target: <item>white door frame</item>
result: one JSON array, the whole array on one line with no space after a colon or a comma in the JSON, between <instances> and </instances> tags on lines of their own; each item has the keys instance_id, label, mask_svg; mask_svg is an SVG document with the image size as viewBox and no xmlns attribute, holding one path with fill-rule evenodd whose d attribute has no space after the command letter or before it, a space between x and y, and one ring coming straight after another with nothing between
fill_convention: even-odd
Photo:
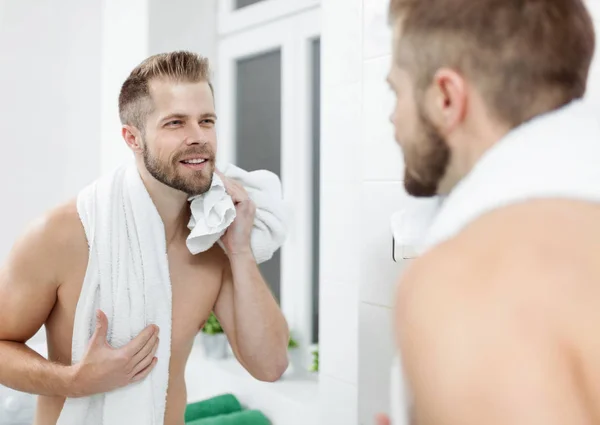
<instances>
[{"instance_id":1,"label":"white door frame","mask_svg":"<svg viewBox=\"0 0 600 425\"><path fill-rule=\"evenodd\" d=\"M302 0L295 3L293 8L297 13L282 13L283 9L277 9L279 19L272 21L223 37L219 44L217 79L219 89L216 95L219 118L219 161L232 162L235 157L235 129L236 117L235 98L236 64L238 60L281 48L282 119L281 126L281 175L284 197L290 212L289 235L281 251L281 307L290 327L307 351L312 337L312 172L311 73L311 41L320 36L320 11L318 7L307 9L307 5L319 4L313 0ZM248 7L248 14L269 7L268 3L280 6L284 3L291 4L290 0L271 0ZM223 7L231 6L232 0L225 0Z\"/></svg>"},{"instance_id":2,"label":"white door frame","mask_svg":"<svg viewBox=\"0 0 600 425\"><path fill-rule=\"evenodd\" d=\"M218 29L219 35L223 36L269 22L277 20L289 15L293 15L308 9L314 9L320 5L320 0L267 0L239 9L235 10L235 0L219 0L219 22Z\"/></svg>"}]
</instances>

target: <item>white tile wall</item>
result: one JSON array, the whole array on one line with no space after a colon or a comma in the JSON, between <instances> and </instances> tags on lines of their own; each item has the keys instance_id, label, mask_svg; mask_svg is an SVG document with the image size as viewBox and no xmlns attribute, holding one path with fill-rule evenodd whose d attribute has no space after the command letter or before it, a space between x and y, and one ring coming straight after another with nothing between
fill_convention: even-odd
<instances>
[{"instance_id":1,"label":"white tile wall","mask_svg":"<svg viewBox=\"0 0 600 425\"><path fill-rule=\"evenodd\" d=\"M394 104L394 96L386 81L387 76L391 62L390 56L388 55L365 62L363 70L364 74L363 81L363 97L362 142L361 151L365 158L362 162L363 180L401 180L404 172L401 150L394 140L393 126L389 120Z\"/></svg>"},{"instance_id":2,"label":"white tile wall","mask_svg":"<svg viewBox=\"0 0 600 425\"><path fill-rule=\"evenodd\" d=\"M322 166L322 180L329 183L333 182L358 183L361 179L361 164L360 139L362 124L362 103L361 82L356 82L339 85L325 86L322 96L323 107L321 156Z\"/></svg>"},{"instance_id":3,"label":"white tile wall","mask_svg":"<svg viewBox=\"0 0 600 425\"><path fill-rule=\"evenodd\" d=\"M362 65L362 0L323 0L322 5L322 82L324 86L335 86L360 81Z\"/></svg>"},{"instance_id":4,"label":"white tile wall","mask_svg":"<svg viewBox=\"0 0 600 425\"><path fill-rule=\"evenodd\" d=\"M363 23L363 52L365 60L380 56L389 54L391 51L392 38L387 16L389 0L364 0Z\"/></svg>"},{"instance_id":5,"label":"white tile wall","mask_svg":"<svg viewBox=\"0 0 600 425\"><path fill-rule=\"evenodd\" d=\"M401 209L407 197L401 182L363 182L361 189L361 227L360 236L361 256L360 301L385 306L392 306L394 288L402 268L402 263L395 263L392 259L392 240L390 226L390 216L396 211Z\"/></svg>"},{"instance_id":6,"label":"white tile wall","mask_svg":"<svg viewBox=\"0 0 600 425\"><path fill-rule=\"evenodd\" d=\"M345 282L357 290L360 277L360 261L356 261L360 258L360 244L356 242L361 238L360 229L360 211L358 207L361 194L355 183L323 183L321 190L321 205L322 211L320 221L321 232L326 232L326 237L321 238L321 247L320 277L321 286L326 286L331 282Z\"/></svg>"},{"instance_id":7,"label":"white tile wall","mask_svg":"<svg viewBox=\"0 0 600 425\"><path fill-rule=\"evenodd\" d=\"M358 299L356 286L344 284L328 283L320 292L320 302L328 307L320 310L320 345L319 360L320 374L335 378L352 385L356 386L358 381L358 340L359 336L358 311Z\"/></svg>"},{"instance_id":8,"label":"white tile wall","mask_svg":"<svg viewBox=\"0 0 600 425\"><path fill-rule=\"evenodd\" d=\"M361 322L359 328L361 343L359 347L359 362L360 366L358 392L359 404L358 409L360 424L372 424L375 414L389 411L390 366L394 353L394 340L392 324L392 312L390 308L371 305L363 302L360 306L360 314Z\"/></svg>"},{"instance_id":9,"label":"white tile wall","mask_svg":"<svg viewBox=\"0 0 600 425\"><path fill-rule=\"evenodd\" d=\"M322 0L322 61L323 65L322 102L321 174L322 178L320 332L320 384L321 424L358 424L359 412L362 425L372 425L374 412L387 410L386 374L391 364L392 340L384 336L390 334L390 308L360 303L359 299L384 306L391 306L391 293L401 267L390 259L392 242L389 220L391 213L400 208L405 195L401 181L403 173L401 153L393 140L393 131L388 119L393 107L393 97L385 81L390 62L389 53L391 40L387 26L388 0ZM357 397L359 388L362 395Z\"/></svg>"},{"instance_id":10,"label":"white tile wall","mask_svg":"<svg viewBox=\"0 0 600 425\"><path fill-rule=\"evenodd\" d=\"M319 399L321 404L319 425L358 425L357 402L357 387L331 377L325 376L319 376Z\"/></svg>"}]
</instances>

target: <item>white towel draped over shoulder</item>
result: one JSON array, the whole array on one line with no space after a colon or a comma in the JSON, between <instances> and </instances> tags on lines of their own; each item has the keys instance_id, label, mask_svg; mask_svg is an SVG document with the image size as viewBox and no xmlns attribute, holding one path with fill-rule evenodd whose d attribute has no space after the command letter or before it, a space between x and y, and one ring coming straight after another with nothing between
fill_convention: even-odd
<instances>
[{"instance_id":1,"label":"white towel draped over shoulder","mask_svg":"<svg viewBox=\"0 0 600 425\"><path fill-rule=\"evenodd\" d=\"M72 364L81 361L96 325L96 309L103 309L108 319L108 341L115 349L128 343L148 325L155 324L160 327L160 341L156 356L159 361L146 379L108 393L79 398L67 399L57 425L163 425L165 409L170 358L172 297L163 223L135 167L122 168L98 180L81 191L78 197L77 206L89 245L89 260L76 311L72 341Z\"/></svg>"},{"instance_id":2,"label":"white towel draped over shoulder","mask_svg":"<svg viewBox=\"0 0 600 425\"><path fill-rule=\"evenodd\" d=\"M102 309L108 318L108 342L117 349L128 343L151 323L160 327L160 342L156 355L158 362L148 377L141 381L107 393L79 398L67 399L58 421L57 425L163 425L169 376L172 309L172 293L163 222L135 166L130 164L100 178L82 190L78 195L77 208L88 241L89 260L76 310L72 342L72 364L80 363L96 326L96 309ZM242 183L257 206L254 230L251 235L251 245L257 262L268 260L284 241L286 233L281 186L278 177L266 171L247 172L230 165L222 172ZM189 226L191 230L187 245L194 254L207 250L216 242L235 218L235 209L231 199L226 193L222 182L216 175L212 187L206 194L191 200L192 219Z\"/></svg>"},{"instance_id":3,"label":"white towel draped over shoulder","mask_svg":"<svg viewBox=\"0 0 600 425\"><path fill-rule=\"evenodd\" d=\"M587 100L577 100L556 110L536 117L513 130L486 152L471 172L464 178L444 201L429 230L424 247L431 247L455 235L467 225L492 210L528 200L544 198L561 198L600 202L600 119L596 108Z\"/></svg>"},{"instance_id":4,"label":"white towel draped over shoulder","mask_svg":"<svg viewBox=\"0 0 600 425\"><path fill-rule=\"evenodd\" d=\"M246 171L229 163L219 170L227 177L237 181L247 190L249 198L256 204L256 212L253 230L251 236L251 248L258 264L269 260L285 241L287 230L286 208L283 201L281 183L277 175L267 170ZM192 216L188 225L191 231L187 241L188 249L194 254L205 251L217 243L221 246L220 238L235 218L236 212L232 199L226 192L222 180L215 174L213 178L212 187L207 193L190 198Z\"/></svg>"}]
</instances>

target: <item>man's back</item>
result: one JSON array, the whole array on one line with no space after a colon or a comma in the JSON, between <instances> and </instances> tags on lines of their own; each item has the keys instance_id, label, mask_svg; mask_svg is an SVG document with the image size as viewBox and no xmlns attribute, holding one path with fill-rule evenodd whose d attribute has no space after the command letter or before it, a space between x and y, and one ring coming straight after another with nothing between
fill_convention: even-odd
<instances>
[{"instance_id":1,"label":"man's back","mask_svg":"<svg viewBox=\"0 0 600 425\"><path fill-rule=\"evenodd\" d=\"M600 205L561 200L538 200L500 209L486 215L474 222L453 239L437 247L416 262L401 283L397 313L405 372L414 393L418 423L455 424L591 424L600 422L600 364L600 334L595 329L600 320Z\"/></svg>"}]
</instances>

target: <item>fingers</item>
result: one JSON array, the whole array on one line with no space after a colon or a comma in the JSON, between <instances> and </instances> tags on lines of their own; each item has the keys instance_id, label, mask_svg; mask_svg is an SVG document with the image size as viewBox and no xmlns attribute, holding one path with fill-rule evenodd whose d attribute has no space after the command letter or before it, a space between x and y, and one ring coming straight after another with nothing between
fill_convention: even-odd
<instances>
[{"instance_id":1,"label":"fingers","mask_svg":"<svg viewBox=\"0 0 600 425\"><path fill-rule=\"evenodd\" d=\"M148 376L156 364L158 359L154 357L151 362L146 368L142 370L132 378L131 382L136 382L141 380Z\"/></svg>"},{"instance_id":2,"label":"fingers","mask_svg":"<svg viewBox=\"0 0 600 425\"><path fill-rule=\"evenodd\" d=\"M159 343L159 338L157 333L154 333L146 345L136 354L135 354L130 363L132 370L149 356L150 356L150 361L156 350ZM135 375L139 370L134 373Z\"/></svg>"},{"instance_id":3,"label":"fingers","mask_svg":"<svg viewBox=\"0 0 600 425\"><path fill-rule=\"evenodd\" d=\"M376 416L376 425L391 425L390 419L385 415L384 414L380 414Z\"/></svg>"},{"instance_id":4,"label":"fingers","mask_svg":"<svg viewBox=\"0 0 600 425\"><path fill-rule=\"evenodd\" d=\"M225 186L226 192L231 196L235 203L242 202L249 199L248 193L242 184L235 180L230 178L228 178L219 173L218 175L220 176Z\"/></svg>"},{"instance_id":5,"label":"fingers","mask_svg":"<svg viewBox=\"0 0 600 425\"><path fill-rule=\"evenodd\" d=\"M151 364L155 357L156 352L158 347L158 343L157 343L153 345L152 349L148 352L146 356L139 361L135 366L132 371L131 376L135 376L145 369Z\"/></svg>"},{"instance_id":6,"label":"fingers","mask_svg":"<svg viewBox=\"0 0 600 425\"><path fill-rule=\"evenodd\" d=\"M158 334L158 327L155 325L150 325L147 327L131 341L123 347L123 349L129 357L133 357L139 352L148 344L149 344L151 339L154 334Z\"/></svg>"},{"instance_id":7,"label":"fingers","mask_svg":"<svg viewBox=\"0 0 600 425\"><path fill-rule=\"evenodd\" d=\"M108 320L106 316L102 310L97 310L96 315L96 329L92 338L95 342L100 343L106 343L107 339Z\"/></svg>"}]
</instances>

